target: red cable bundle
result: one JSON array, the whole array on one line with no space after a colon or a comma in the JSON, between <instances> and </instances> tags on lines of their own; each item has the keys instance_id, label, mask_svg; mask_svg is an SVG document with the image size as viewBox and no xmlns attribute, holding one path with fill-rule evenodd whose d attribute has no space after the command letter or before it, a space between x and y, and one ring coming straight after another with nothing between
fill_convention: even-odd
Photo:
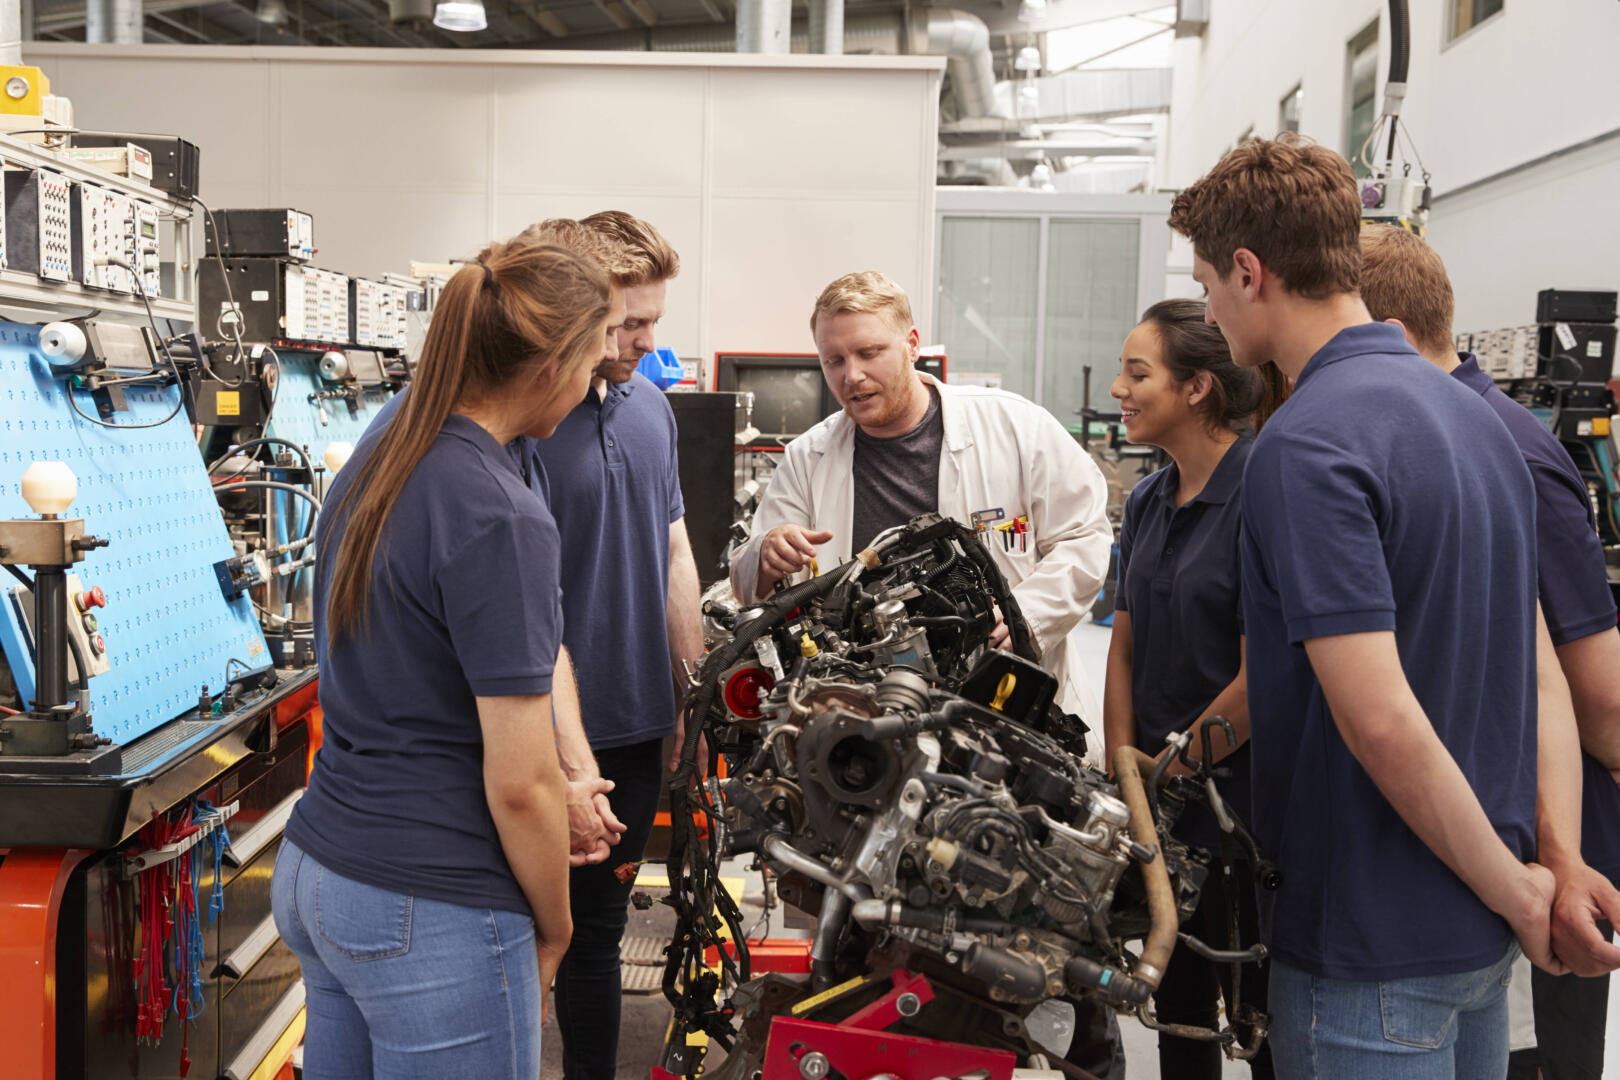
<instances>
[{"instance_id":1,"label":"red cable bundle","mask_svg":"<svg viewBox=\"0 0 1620 1080\"><path fill-rule=\"evenodd\" d=\"M171 1003L171 992L167 982L166 947L176 934L176 905L191 905L190 860L181 857L144 870L137 877L140 910L139 949L132 961L132 980L137 990L136 1036L156 1042L162 1038L165 1015ZM177 826L160 817L155 817L138 835L139 848L144 851L154 851L183 838L197 829L190 822Z\"/></svg>"}]
</instances>

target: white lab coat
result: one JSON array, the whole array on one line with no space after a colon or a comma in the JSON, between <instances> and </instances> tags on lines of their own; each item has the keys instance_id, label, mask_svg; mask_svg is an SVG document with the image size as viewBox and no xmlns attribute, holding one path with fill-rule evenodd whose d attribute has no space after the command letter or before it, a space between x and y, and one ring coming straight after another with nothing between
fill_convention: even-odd
<instances>
[{"instance_id":1,"label":"white lab coat","mask_svg":"<svg viewBox=\"0 0 1620 1080\"><path fill-rule=\"evenodd\" d=\"M1089 609L1108 571L1113 532L1106 515L1107 487L1098 466L1048 411L1015 394L981 387L955 387L918 375L939 390L943 425L938 508L940 513L970 525L973 512L1001 507L1006 522L1025 514L1030 522L1025 551L1008 550L995 538L986 545L1007 577L1041 651L1043 666L1059 680L1059 704L1092 726L1088 757L1100 758L1102 717L1098 699L1083 671L1069 668L1067 638ZM754 516L750 538L732 553L730 577L735 595L746 604L754 601L762 539L772 528L789 523L834 533L832 540L817 549L818 566L825 571L849 560L853 513L852 470L855 425L842 410L790 442Z\"/></svg>"}]
</instances>

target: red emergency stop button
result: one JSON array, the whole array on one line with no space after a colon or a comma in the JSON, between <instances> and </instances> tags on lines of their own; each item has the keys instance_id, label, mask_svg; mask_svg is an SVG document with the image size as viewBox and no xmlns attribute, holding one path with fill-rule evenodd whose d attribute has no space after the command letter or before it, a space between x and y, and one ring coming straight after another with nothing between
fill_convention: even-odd
<instances>
[{"instance_id":1,"label":"red emergency stop button","mask_svg":"<svg viewBox=\"0 0 1620 1080\"><path fill-rule=\"evenodd\" d=\"M104 592L98 585L88 590L78 593L75 599L81 613L86 613L92 608L107 606Z\"/></svg>"},{"instance_id":2,"label":"red emergency stop button","mask_svg":"<svg viewBox=\"0 0 1620 1080\"><path fill-rule=\"evenodd\" d=\"M106 651L106 647L104 639L101 635L97 634L91 640L91 644L94 651L97 656L104 655Z\"/></svg>"}]
</instances>

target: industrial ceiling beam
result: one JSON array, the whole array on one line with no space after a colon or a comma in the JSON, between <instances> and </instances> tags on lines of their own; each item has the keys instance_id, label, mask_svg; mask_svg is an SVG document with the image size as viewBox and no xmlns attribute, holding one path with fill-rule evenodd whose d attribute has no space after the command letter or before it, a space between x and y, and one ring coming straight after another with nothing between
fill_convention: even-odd
<instances>
[{"instance_id":1,"label":"industrial ceiling beam","mask_svg":"<svg viewBox=\"0 0 1620 1080\"><path fill-rule=\"evenodd\" d=\"M178 20L162 13L147 11L148 32L156 32L150 24L154 23L163 28L166 40L179 44L218 44L220 39L208 36L206 32L189 26ZM167 31L176 31L187 35L191 40L175 38L168 34Z\"/></svg>"},{"instance_id":2,"label":"industrial ceiling beam","mask_svg":"<svg viewBox=\"0 0 1620 1080\"><path fill-rule=\"evenodd\" d=\"M939 161L967 161L991 158L1006 158L1012 160L1034 160L1069 157L1153 157L1156 145L1151 139L1101 143L1094 139L1066 138L1060 135L1044 139L1019 139L971 145L941 147L938 152Z\"/></svg>"},{"instance_id":3,"label":"industrial ceiling beam","mask_svg":"<svg viewBox=\"0 0 1620 1080\"><path fill-rule=\"evenodd\" d=\"M621 30L631 29L634 23L621 0L595 0L596 7L604 14Z\"/></svg>"},{"instance_id":4,"label":"industrial ceiling beam","mask_svg":"<svg viewBox=\"0 0 1620 1080\"><path fill-rule=\"evenodd\" d=\"M87 5L79 0L65 4L36 5L34 22L36 33L43 34L78 28L85 25L87 17ZM145 14L174 12L206 5L214 0L145 0L142 6Z\"/></svg>"},{"instance_id":5,"label":"industrial ceiling beam","mask_svg":"<svg viewBox=\"0 0 1620 1080\"><path fill-rule=\"evenodd\" d=\"M719 23L729 22L727 15L717 0L699 0L702 7L712 20Z\"/></svg>"},{"instance_id":6,"label":"industrial ceiling beam","mask_svg":"<svg viewBox=\"0 0 1620 1080\"><path fill-rule=\"evenodd\" d=\"M560 38L568 36L570 29L556 13L544 8L523 6L519 8L539 27L554 38Z\"/></svg>"}]
</instances>

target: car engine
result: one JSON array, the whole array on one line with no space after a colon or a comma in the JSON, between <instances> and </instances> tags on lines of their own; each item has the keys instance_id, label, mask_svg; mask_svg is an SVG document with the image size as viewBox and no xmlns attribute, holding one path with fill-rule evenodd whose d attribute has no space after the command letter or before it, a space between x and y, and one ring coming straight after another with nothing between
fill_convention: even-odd
<instances>
[{"instance_id":1,"label":"car engine","mask_svg":"<svg viewBox=\"0 0 1620 1080\"><path fill-rule=\"evenodd\" d=\"M752 1077L773 1015L837 1020L877 993L841 992L863 975L921 971L932 981L936 998L895 1030L1061 1059L1031 1014L1047 1001L1091 999L1137 1014L1151 1026L1221 1042L1233 1056L1252 1056L1264 1032L1242 1047L1233 1030L1167 1029L1153 1018L1149 1000L1211 870L1212 857L1171 837L1170 830L1189 800L1210 801L1232 844L1274 888L1275 872L1221 802L1207 768L1178 747L1193 775L1165 780L1172 753L1157 761L1127 747L1116 757L1114 778L1083 763L1085 726L1055 707L1056 680L1040 668L1034 640L1001 571L973 530L936 514L883 533L853 561L739 610L712 598L704 605L713 644L685 697L682 761L671 784L672 838L668 866L678 929L669 950L663 990L676 1009L673 1047L700 1031L728 1052L715 1077ZM809 976L753 976L739 908L718 881L721 861L749 854L774 873L782 900L816 917ZM1181 934L1182 943L1215 960L1241 965L1264 956L1263 947L1231 941L1221 950ZM702 1068L701 1054L675 1054L666 1067L692 1077ZM1048 1062L1074 1076L1089 1075L1060 1061ZM1006 648L990 647L999 629L1007 634Z\"/></svg>"}]
</instances>

